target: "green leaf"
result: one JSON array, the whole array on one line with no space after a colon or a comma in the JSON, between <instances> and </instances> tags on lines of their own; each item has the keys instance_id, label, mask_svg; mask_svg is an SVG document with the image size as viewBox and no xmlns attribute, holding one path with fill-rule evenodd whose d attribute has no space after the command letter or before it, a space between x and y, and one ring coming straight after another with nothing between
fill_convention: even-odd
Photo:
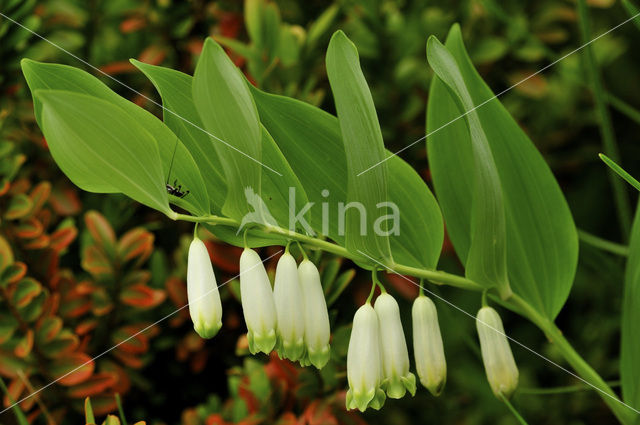
<instances>
[{"instance_id":1,"label":"green leaf","mask_svg":"<svg viewBox=\"0 0 640 425\"><path fill-rule=\"evenodd\" d=\"M195 105L206 130L214 136L213 145L221 161L228 190L226 199L222 209L223 215L240 220L251 210L245 197L245 188L251 190L256 194L261 194L261 167L262 149L260 124L256 107L240 72L227 56L221 46L208 37L196 68L192 84L192 92Z\"/></svg>"},{"instance_id":2,"label":"green leaf","mask_svg":"<svg viewBox=\"0 0 640 425\"><path fill-rule=\"evenodd\" d=\"M192 77L181 72L168 68L146 64L132 59L131 63L143 72L152 82L161 96L164 108L164 123L180 138L195 160L204 180L211 203L212 211L220 211L226 197L226 186L220 161L213 145L214 141L208 136L201 121L194 104L191 91Z\"/></svg>"},{"instance_id":3,"label":"green leaf","mask_svg":"<svg viewBox=\"0 0 640 425\"><path fill-rule=\"evenodd\" d=\"M557 315L568 296L575 274L578 252L577 231L565 199L547 164L524 132L499 102L475 70L465 51L459 27L454 25L445 45L453 56L474 105L491 150L501 183L506 218L507 266L511 288L541 313L552 319ZM451 93L440 79L435 78L430 89L427 119L428 153L435 190L447 224L447 229L456 251L464 264L467 260L471 243L471 216L474 182L474 160L469 129L464 119L458 119L464 112Z\"/></svg>"},{"instance_id":4,"label":"green leaf","mask_svg":"<svg viewBox=\"0 0 640 425\"><path fill-rule=\"evenodd\" d=\"M21 62L24 75L32 92L42 89L62 90L90 95L106 101L120 108L146 130L156 142L160 157L164 182L168 182L173 185L174 180L191 192L182 199L171 196L171 202L185 208L194 213L201 214L210 212L207 191L195 161L185 146L169 128L151 113L118 95L93 76L80 69L64 65L41 63L25 59ZM101 181L92 182L91 189L84 189L89 191L106 193L118 191L109 185L109 180ZM37 121L42 129L42 104L34 95L34 109ZM128 142L129 138L121 142Z\"/></svg>"},{"instance_id":5,"label":"green leaf","mask_svg":"<svg viewBox=\"0 0 640 425\"><path fill-rule=\"evenodd\" d=\"M330 29L334 22L339 10L338 4L333 4L324 10L319 16L309 27L306 39L306 48L309 50L313 50Z\"/></svg>"},{"instance_id":6,"label":"green leaf","mask_svg":"<svg viewBox=\"0 0 640 425\"><path fill-rule=\"evenodd\" d=\"M387 165L384 161L386 156L381 133L372 97L360 67L358 54L355 46L341 30L332 36L326 55L327 73L334 97L347 161L347 203L358 203L364 207L364 214L356 208L347 208L346 213L346 248L355 253L361 253L386 262L391 261L391 254L386 221L377 232L371 219L379 205L387 202Z\"/></svg>"},{"instance_id":7,"label":"green leaf","mask_svg":"<svg viewBox=\"0 0 640 425\"><path fill-rule=\"evenodd\" d=\"M338 225L339 204L347 200L347 164L338 121L336 117L316 107L292 98L265 93L251 86L263 125L268 129L303 186L310 201L313 205L310 211L310 225L317 232L344 246L345 238ZM438 206L431 192L416 172L397 155L387 160L389 185L396 189L389 191L389 201L397 205L400 215L400 234L389 236L394 262L415 267L436 268L444 237L442 217ZM377 209L373 217L379 217L381 212Z\"/></svg>"},{"instance_id":8,"label":"green leaf","mask_svg":"<svg viewBox=\"0 0 640 425\"><path fill-rule=\"evenodd\" d=\"M304 234L306 231L299 221L295 223L289 223L290 217L302 212L308 200L305 190L277 145L266 129L262 127L262 141L263 163L269 168L281 171L281 176L269 171L267 167L262 167L262 190L260 195L266 209L277 224L285 228L290 228ZM285 245L288 238L267 232L253 229L248 233L247 245L251 247L269 246L276 244ZM220 226L208 227L214 234L224 241L239 246L244 246L243 233L238 233L237 229ZM294 213L290 215L291 189L295 195L295 200L291 203L295 208ZM303 214L303 218L308 224L310 213Z\"/></svg>"},{"instance_id":9,"label":"green leaf","mask_svg":"<svg viewBox=\"0 0 640 425\"><path fill-rule=\"evenodd\" d=\"M233 38L229 38L222 36L214 36L214 40L220 44L231 50L236 54L241 56L246 59L251 60L260 60L260 55L256 53L252 46L250 46L238 40Z\"/></svg>"},{"instance_id":10,"label":"green leaf","mask_svg":"<svg viewBox=\"0 0 640 425\"><path fill-rule=\"evenodd\" d=\"M76 185L85 190L95 192L121 192L139 202L164 213L170 217L175 214L169 207L157 144L151 135L130 115L120 108L104 100L83 94L56 90L37 90L34 95L42 105L41 127L53 156L60 168Z\"/></svg>"},{"instance_id":11,"label":"green leaf","mask_svg":"<svg viewBox=\"0 0 640 425\"><path fill-rule=\"evenodd\" d=\"M90 399L91 398L87 397L86 396L84 404L85 416L85 422L87 425L91 425L96 423L94 414Z\"/></svg>"},{"instance_id":12,"label":"green leaf","mask_svg":"<svg viewBox=\"0 0 640 425\"><path fill-rule=\"evenodd\" d=\"M623 400L632 407L640 410L640 340L637 333L637 328L640 321L640 208L637 208L632 228L629 246L629 254L625 274L624 292L622 308L620 372Z\"/></svg>"},{"instance_id":13,"label":"green leaf","mask_svg":"<svg viewBox=\"0 0 640 425\"><path fill-rule=\"evenodd\" d=\"M491 149L468 89L454 57L433 35L427 42L427 58L435 73L454 95L461 111L470 111L465 115L471 142L471 152L474 160L470 168L472 175L471 232L469 250L465 260L466 276L489 288L496 287L503 299L511 295L507 271L506 232L506 219L500 180Z\"/></svg>"},{"instance_id":14,"label":"green leaf","mask_svg":"<svg viewBox=\"0 0 640 425\"><path fill-rule=\"evenodd\" d=\"M198 165L205 175L210 177L206 179L207 189L212 199L212 210L219 214L226 196L226 188L222 185L221 166L213 144L218 142L211 139L202 128L202 124L195 108L191 94L192 77L174 70L132 61L137 66L153 81L161 94L165 107L198 126L193 126L169 113L165 113L165 120L168 126L185 141L185 144L198 160ZM296 199L295 201L296 211L302 209L307 200L305 191L282 153L265 128L261 128L262 161L267 167L261 167L261 197L278 224L288 228L289 206L289 187L295 188ZM286 240L280 236L252 230L247 241L249 246L256 247L281 243ZM220 226L212 226L208 228L220 238L225 241L239 246L243 245L242 234L236 235L237 229L227 228ZM269 170L279 170L280 175Z\"/></svg>"},{"instance_id":15,"label":"green leaf","mask_svg":"<svg viewBox=\"0 0 640 425\"><path fill-rule=\"evenodd\" d=\"M2 378L0 376L0 388L3 394L7 397L10 404L11 404L11 408L16 418L18 425L29 425L29 421L24 413L18 404L12 398L7 387L6 386Z\"/></svg>"},{"instance_id":16,"label":"green leaf","mask_svg":"<svg viewBox=\"0 0 640 425\"><path fill-rule=\"evenodd\" d=\"M640 13L640 9L633 4L630 0L622 0L622 4L625 9L630 17L636 16ZM636 17L633 21L637 28L640 29L640 17Z\"/></svg>"},{"instance_id":17,"label":"green leaf","mask_svg":"<svg viewBox=\"0 0 640 425\"><path fill-rule=\"evenodd\" d=\"M637 190L640 191L640 183L632 176L616 163L607 156L603 154L599 154L600 159L617 174L626 181Z\"/></svg>"}]
</instances>

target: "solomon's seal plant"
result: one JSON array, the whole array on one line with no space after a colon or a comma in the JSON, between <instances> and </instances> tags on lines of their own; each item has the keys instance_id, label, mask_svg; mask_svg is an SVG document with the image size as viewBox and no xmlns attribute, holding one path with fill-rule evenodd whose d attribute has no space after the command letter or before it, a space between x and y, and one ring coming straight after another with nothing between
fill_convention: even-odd
<instances>
[{"instance_id":1,"label":"solomon's seal plant","mask_svg":"<svg viewBox=\"0 0 640 425\"><path fill-rule=\"evenodd\" d=\"M413 339L414 355L418 376L422 385L430 391L434 396L438 396L445 387L447 370L442 339L438 319L436 307L431 299L421 293L415 300L412 307Z\"/></svg>"},{"instance_id":2,"label":"solomon's seal plant","mask_svg":"<svg viewBox=\"0 0 640 425\"><path fill-rule=\"evenodd\" d=\"M504 330L501 318L495 309L488 307L483 307L477 312L476 323L481 349L482 357L488 381L495 396L499 398L504 397L509 398L516 389L518 382L519 373Z\"/></svg>"},{"instance_id":3,"label":"solomon's seal plant","mask_svg":"<svg viewBox=\"0 0 640 425\"><path fill-rule=\"evenodd\" d=\"M304 325L305 356L301 361L302 364L307 365L311 364L320 369L329 361L330 355L330 325L327 305L324 296L319 272L316 266L306 258L298 266L299 281L301 286L303 299Z\"/></svg>"},{"instance_id":4,"label":"solomon's seal plant","mask_svg":"<svg viewBox=\"0 0 640 425\"><path fill-rule=\"evenodd\" d=\"M271 284L263 263L255 250L246 247L240 258L240 287L243 312L248 331L248 340L250 352L254 354L258 352L270 353L276 344L277 336L276 332L277 326L277 316Z\"/></svg>"},{"instance_id":5,"label":"solomon's seal plant","mask_svg":"<svg viewBox=\"0 0 640 425\"><path fill-rule=\"evenodd\" d=\"M277 351L281 357L296 361L304 356L304 337L305 327L303 294L299 280L297 263L294 258L287 250L280 258L277 265L274 288L274 297L278 323L277 336Z\"/></svg>"},{"instance_id":6,"label":"solomon's seal plant","mask_svg":"<svg viewBox=\"0 0 640 425\"><path fill-rule=\"evenodd\" d=\"M187 288L189 311L195 330L202 338L211 338L216 335L222 325L222 307L218 287L208 252L204 243L196 235L190 245L188 256L187 281Z\"/></svg>"},{"instance_id":7,"label":"solomon's seal plant","mask_svg":"<svg viewBox=\"0 0 640 425\"><path fill-rule=\"evenodd\" d=\"M380 347L380 336L378 316L368 300L356 312L353 319L353 327L349 341L347 359L347 373L349 388L346 395L346 404L348 409L358 409L362 412L369 407L380 409L383 405L386 398L382 386L383 382L382 357Z\"/></svg>"},{"instance_id":8,"label":"solomon's seal plant","mask_svg":"<svg viewBox=\"0 0 640 425\"><path fill-rule=\"evenodd\" d=\"M375 300L374 309L378 317L380 332L383 382L387 396L391 398L402 398L408 390L414 396L416 389L416 381L415 376L409 370L409 356L402 326L398 304L392 296L384 292Z\"/></svg>"},{"instance_id":9,"label":"solomon's seal plant","mask_svg":"<svg viewBox=\"0 0 640 425\"><path fill-rule=\"evenodd\" d=\"M459 26L453 25L444 44L431 36L427 41L427 61L433 70L426 115L427 153L436 196L408 163L385 149L373 99L362 71L356 47L341 30L333 34L326 53L326 68L337 116L295 99L269 94L250 84L213 39L206 39L194 75L135 61L131 62L153 82L163 101L164 120L117 95L95 77L75 67L22 60L22 68L34 99L34 114L57 164L78 187L94 193L121 193L176 220L198 223L223 241L245 249L240 259L240 293L251 353L276 351L282 356L321 368L329 360L329 318L316 267L306 258L295 273L295 260L286 253L277 268L275 293L256 248L299 242L305 251L323 251L349 259L362 268L412 276L436 284L482 293L537 326L581 379L593 386L621 423L633 424L640 408L638 362L640 350L631 325L640 319L636 300L625 297L621 366L623 402L604 379L578 354L554 322L568 298L575 275L578 256L578 235L569 207L549 167L531 141L476 72L465 48ZM348 408L380 408L386 397L400 397L416 388L396 302L386 293L371 307L371 297L355 314L347 355ZM434 306L421 295L412 310L415 361L420 382L436 395L442 391L447 370ZM488 383L504 400L516 388L517 372L506 339L478 325ZM194 327L204 336L211 336L219 329L220 306L215 295L193 303ZM190 301L215 283L201 246L190 258ZM463 277L436 269L444 239L444 220L453 246L465 270ZM497 312L483 309L478 313L478 324L486 321L503 330ZM637 294L637 273L628 273L629 294ZM635 262L640 237L633 235L630 257ZM184 196L166 188L166 181L177 181ZM329 219L325 211L338 211L337 219Z\"/></svg>"}]
</instances>

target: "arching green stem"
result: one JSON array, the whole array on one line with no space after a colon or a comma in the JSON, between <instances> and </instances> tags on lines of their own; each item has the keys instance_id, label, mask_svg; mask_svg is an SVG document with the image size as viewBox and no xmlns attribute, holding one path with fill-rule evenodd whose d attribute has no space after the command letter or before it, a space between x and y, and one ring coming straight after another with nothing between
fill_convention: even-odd
<instances>
[{"instance_id":1,"label":"arching green stem","mask_svg":"<svg viewBox=\"0 0 640 425\"><path fill-rule=\"evenodd\" d=\"M633 424L638 414L621 402L615 393L596 371L579 355L552 321L543 316L517 294L513 294L507 301L495 299L499 304L526 318L538 327L557 348L564 358L584 381L593 386L621 423L627 425ZM426 269L394 263L384 265L388 270L399 274L412 276L429 281L437 285L446 285L458 288L480 292L485 291L485 287L465 277L437 270ZM373 269L381 266L332 242L313 237L275 226L261 226L260 231L282 235L287 238L330 253L366 264ZM197 217L181 214L176 214L176 219L198 223L203 222L213 225L219 225L238 228L241 224L233 219L212 215ZM377 284L374 280L367 302L371 301Z\"/></svg>"}]
</instances>

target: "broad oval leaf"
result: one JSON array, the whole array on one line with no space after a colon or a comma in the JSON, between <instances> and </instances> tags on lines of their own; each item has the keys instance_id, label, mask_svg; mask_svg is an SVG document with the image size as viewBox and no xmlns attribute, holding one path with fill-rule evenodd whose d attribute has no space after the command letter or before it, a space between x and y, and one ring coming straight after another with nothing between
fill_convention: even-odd
<instances>
[{"instance_id":1,"label":"broad oval leaf","mask_svg":"<svg viewBox=\"0 0 640 425\"><path fill-rule=\"evenodd\" d=\"M271 134L302 184L310 201L313 205L310 216L311 227L317 232L344 246L346 236L340 230L338 223L339 204L347 200L347 163L338 118L316 107L301 101L283 96L268 94L252 86L251 88L262 122ZM388 200L396 204L400 212L399 235L390 235L390 243L394 261L400 264L431 269L436 267L444 237L442 216L434 197L425 183L411 167L398 156L394 156L387 161L389 187L396 188L389 191ZM380 212L376 209L374 217L379 217Z\"/></svg>"},{"instance_id":2,"label":"broad oval leaf","mask_svg":"<svg viewBox=\"0 0 640 425\"><path fill-rule=\"evenodd\" d=\"M541 313L552 320L557 315L568 296L576 270L578 250L577 232L567 203L550 169L528 137L497 99L475 70L464 48L459 27L453 26L445 46L454 57L477 113L491 150L500 179L506 216L507 267L511 288ZM427 117L428 153L436 193L446 221L448 231L457 253L464 263L467 259L471 243L471 207L474 183L474 161L469 130L464 119L457 119L464 113L442 81L434 78L430 92Z\"/></svg>"},{"instance_id":3,"label":"broad oval leaf","mask_svg":"<svg viewBox=\"0 0 640 425\"><path fill-rule=\"evenodd\" d=\"M95 366L94 361L87 354L78 352L57 359L51 362L48 372L60 385L67 386L73 386L85 381L90 378L93 373Z\"/></svg>"},{"instance_id":4,"label":"broad oval leaf","mask_svg":"<svg viewBox=\"0 0 640 425\"><path fill-rule=\"evenodd\" d=\"M96 191L96 187L102 187L101 192L121 192L139 202L164 213L170 217L176 215L169 207L157 144L150 134L132 117L123 110L109 102L83 94L56 90L38 90L34 94L42 104L42 129L54 159L66 175L79 187L88 191ZM99 185L103 182L108 182L111 190Z\"/></svg>"},{"instance_id":5,"label":"broad oval leaf","mask_svg":"<svg viewBox=\"0 0 640 425\"><path fill-rule=\"evenodd\" d=\"M507 272L506 233L506 221L502 190L498 173L489 143L460 70L453 56L433 35L427 42L427 58L438 78L447 85L462 110L469 111L465 116L470 137L473 161L471 165L472 185L470 236L470 246L465 262L466 276L487 287L496 287L502 297L506 299L511 295Z\"/></svg>"},{"instance_id":6,"label":"broad oval leaf","mask_svg":"<svg viewBox=\"0 0 640 425\"><path fill-rule=\"evenodd\" d=\"M624 291L622 310L621 335L620 371L623 400L632 407L640 410L640 361L640 342L637 329L640 318L640 208L637 208L629 245L629 252L625 274Z\"/></svg>"},{"instance_id":7,"label":"broad oval leaf","mask_svg":"<svg viewBox=\"0 0 640 425\"><path fill-rule=\"evenodd\" d=\"M23 58L21 63L24 75L32 92L42 89L63 90L91 95L109 102L121 108L147 130L157 143L165 183L173 184L175 180L183 187L183 191L190 190L189 194L181 199L171 196L170 201L196 214L204 214L209 212L209 203L207 191L198 167L190 153L180 140L162 121L146 110L118 95L96 78L83 70L66 65L42 63ZM107 180L92 182L89 191L105 193L117 192ZM34 95L34 110L37 121L42 128L42 104Z\"/></svg>"},{"instance_id":8,"label":"broad oval leaf","mask_svg":"<svg viewBox=\"0 0 640 425\"><path fill-rule=\"evenodd\" d=\"M334 98L347 161L347 205L353 202L354 206L346 210L346 248L359 255L365 254L379 260L388 261L392 259L388 234L387 222L383 222L379 229L375 229L372 217L380 205L387 203L387 168L385 151L381 132L372 97L362 72L356 47L342 31L338 31L332 36L326 55L326 67ZM363 213L358 206L365 208Z\"/></svg>"},{"instance_id":9,"label":"broad oval leaf","mask_svg":"<svg viewBox=\"0 0 640 425\"><path fill-rule=\"evenodd\" d=\"M230 60L220 45L208 38L205 43L194 74L192 85L193 100L201 120L212 139L213 145L222 164L227 185L227 196L221 212L226 216L240 220L248 213L252 212L245 196L245 189L259 195L261 193L262 149L260 124L256 107L240 72Z\"/></svg>"},{"instance_id":10,"label":"broad oval leaf","mask_svg":"<svg viewBox=\"0 0 640 425\"><path fill-rule=\"evenodd\" d=\"M221 186L220 175L209 177L208 172L221 172L221 164L213 143L220 143L211 139L203 129L191 93L192 77L174 70L133 61L154 83L161 94L166 108L178 114L188 121L177 118L171 113L165 113L165 121L170 128L184 139L187 146L198 160L201 168L204 172L207 188L212 199L212 208L217 214L221 211L226 195L226 188ZM280 226L289 228L289 188L295 188L295 211L300 211L307 202L307 196L304 189L274 140L265 128L261 128L262 161L267 167L261 167L261 197L268 210ZM286 239L280 236L251 229L248 235L247 244L252 247L271 245L278 243L286 243ZM237 234L237 229L220 226L208 226L211 231L224 241L241 246L243 245L243 233ZM270 170L279 170L279 175ZM192 126L189 122L197 125Z\"/></svg>"},{"instance_id":11,"label":"broad oval leaf","mask_svg":"<svg viewBox=\"0 0 640 425\"><path fill-rule=\"evenodd\" d=\"M146 75L156 88L162 99L164 109L163 114L164 122L180 139L191 153L199 168L205 183L211 201L212 211L220 211L226 197L226 185L221 164L211 139L204 130L204 126L199 117L192 98L192 77L179 71L168 68L148 64L131 59L131 62Z\"/></svg>"}]
</instances>

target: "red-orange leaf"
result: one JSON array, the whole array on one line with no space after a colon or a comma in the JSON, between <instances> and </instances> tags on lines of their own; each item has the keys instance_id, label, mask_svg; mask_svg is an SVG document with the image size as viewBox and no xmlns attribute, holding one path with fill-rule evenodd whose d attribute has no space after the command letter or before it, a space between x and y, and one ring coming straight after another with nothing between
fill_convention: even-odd
<instances>
[{"instance_id":1,"label":"red-orange leaf","mask_svg":"<svg viewBox=\"0 0 640 425\"><path fill-rule=\"evenodd\" d=\"M156 306L163 302L166 297L166 293L161 290L153 289L143 284L138 284L131 286L122 291L121 296L121 301L125 304L135 307L142 308L151 308Z\"/></svg>"},{"instance_id":2,"label":"red-orange leaf","mask_svg":"<svg viewBox=\"0 0 640 425\"><path fill-rule=\"evenodd\" d=\"M25 358L29 355L33 347L34 339L34 333L30 328L25 335L20 339L18 343L14 349L14 353L17 357L21 358Z\"/></svg>"},{"instance_id":3,"label":"red-orange leaf","mask_svg":"<svg viewBox=\"0 0 640 425\"><path fill-rule=\"evenodd\" d=\"M51 195L49 199L49 203L55 212L57 214L61 216L69 216L77 214L81 209L81 205L76 191L69 188L59 189L58 187L54 187Z\"/></svg>"},{"instance_id":4,"label":"red-orange leaf","mask_svg":"<svg viewBox=\"0 0 640 425\"><path fill-rule=\"evenodd\" d=\"M24 217L31 211L33 204L31 199L25 194L19 193L12 197L7 209L5 212L4 217L9 220L12 220Z\"/></svg>"},{"instance_id":5,"label":"red-orange leaf","mask_svg":"<svg viewBox=\"0 0 640 425\"><path fill-rule=\"evenodd\" d=\"M74 226L72 227L65 227L57 230L50 235L50 247L56 251L60 252L67 248L75 239L78 232L77 228Z\"/></svg>"},{"instance_id":6,"label":"red-orange leaf","mask_svg":"<svg viewBox=\"0 0 640 425\"><path fill-rule=\"evenodd\" d=\"M148 338L142 333L137 334L138 330L125 327L116 331L113 336L113 341L119 350L132 354L140 354L146 352L148 348Z\"/></svg>"},{"instance_id":7,"label":"red-orange leaf","mask_svg":"<svg viewBox=\"0 0 640 425\"><path fill-rule=\"evenodd\" d=\"M101 393L116 384L117 380L117 376L115 374L108 372L101 372L95 374L85 381L70 388L67 394L72 398L82 398L96 395Z\"/></svg>"},{"instance_id":8,"label":"red-orange leaf","mask_svg":"<svg viewBox=\"0 0 640 425\"><path fill-rule=\"evenodd\" d=\"M207 241L206 244L213 264L224 271L236 275L239 271L239 260L242 253L242 248L234 247L214 241Z\"/></svg>"},{"instance_id":9,"label":"red-orange leaf","mask_svg":"<svg viewBox=\"0 0 640 425\"><path fill-rule=\"evenodd\" d=\"M18 327L18 323L16 319L12 316L8 315L2 315L0 318L0 344L2 344L10 339Z\"/></svg>"},{"instance_id":10,"label":"red-orange leaf","mask_svg":"<svg viewBox=\"0 0 640 425\"><path fill-rule=\"evenodd\" d=\"M17 308L21 308L27 306L34 298L40 294L42 290L42 286L36 280L27 277L19 281L17 285L14 293L12 299L13 299L13 303Z\"/></svg>"},{"instance_id":11,"label":"red-orange leaf","mask_svg":"<svg viewBox=\"0 0 640 425\"><path fill-rule=\"evenodd\" d=\"M8 191L10 187L10 182L6 179L4 179L0 181L0 196L1 196L5 195Z\"/></svg>"},{"instance_id":12,"label":"red-orange leaf","mask_svg":"<svg viewBox=\"0 0 640 425\"><path fill-rule=\"evenodd\" d=\"M119 348L113 351L114 356L122 362L122 364L130 368L137 369L141 368L143 365L142 359L133 354L128 353L119 349Z\"/></svg>"},{"instance_id":13,"label":"red-orange leaf","mask_svg":"<svg viewBox=\"0 0 640 425\"><path fill-rule=\"evenodd\" d=\"M50 239L48 235L43 234L38 237L27 242L22 246L26 249L34 250L46 248L49 244Z\"/></svg>"},{"instance_id":14,"label":"red-orange leaf","mask_svg":"<svg viewBox=\"0 0 640 425\"><path fill-rule=\"evenodd\" d=\"M0 271L3 271L7 267L14 262L13 252L10 246L4 237L0 234Z\"/></svg>"},{"instance_id":15,"label":"red-orange leaf","mask_svg":"<svg viewBox=\"0 0 640 425\"><path fill-rule=\"evenodd\" d=\"M97 320L93 319L88 319L84 321L83 321L76 326L75 331L78 335L84 335L95 329L98 323Z\"/></svg>"},{"instance_id":16,"label":"red-orange leaf","mask_svg":"<svg viewBox=\"0 0 640 425\"><path fill-rule=\"evenodd\" d=\"M79 343L78 337L65 328L59 333L55 339L40 346L40 351L46 356L50 358L56 358L71 353L78 347Z\"/></svg>"},{"instance_id":17,"label":"red-orange leaf","mask_svg":"<svg viewBox=\"0 0 640 425\"><path fill-rule=\"evenodd\" d=\"M187 304L187 297L186 284L181 280L175 277L169 277L165 284L166 289L170 298L174 303L177 307L181 307Z\"/></svg>"},{"instance_id":18,"label":"red-orange leaf","mask_svg":"<svg viewBox=\"0 0 640 425\"><path fill-rule=\"evenodd\" d=\"M51 190L51 183L44 181L36 185L31 191L30 196L32 203L32 208L29 215L33 215L37 214L49 197Z\"/></svg>"},{"instance_id":19,"label":"red-orange leaf","mask_svg":"<svg viewBox=\"0 0 640 425\"><path fill-rule=\"evenodd\" d=\"M112 265L108 258L105 254L103 250L96 245L90 245L84 249L82 257L82 267L88 272L97 277L104 275L112 274L113 270Z\"/></svg>"},{"instance_id":20,"label":"red-orange leaf","mask_svg":"<svg viewBox=\"0 0 640 425\"><path fill-rule=\"evenodd\" d=\"M149 232L141 228L137 228L131 230L121 237L118 243L117 248L118 256L123 263L131 260L137 258L138 264L144 262L150 255L153 249L154 236Z\"/></svg>"},{"instance_id":21,"label":"red-orange leaf","mask_svg":"<svg viewBox=\"0 0 640 425\"><path fill-rule=\"evenodd\" d=\"M151 45L143 50L139 55L138 60L142 62L154 65L160 65L166 57L166 50L159 46L155 45Z\"/></svg>"},{"instance_id":22,"label":"red-orange leaf","mask_svg":"<svg viewBox=\"0 0 640 425\"><path fill-rule=\"evenodd\" d=\"M60 332L63 326L63 322L61 318L56 316L51 316L45 318L41 321L37 327L36 334L36 339L39 344L43 344L52 341Z\"/></svg>"},{"instance_id":23,"label":"red-orange leaf","mask_svg":"<svg viewBox=\"0 0 640 425\"><path fill-rule=\"evenodd\" d=\"M109 394L107 395L94 397L90 400L93 408L94 415L98 416L102 416L109 413L113 412L117 409L117 405L113 394ZM104 421L103 425L119 425L119 420L114 415L109 415L105 421ZM108 418L116 418L114 420Z\"/></svg>"},{"instance_id":24,"label":"red-orange leaf","mask_svg":"<svg viewBox=\"0 0 640 425\"><path fill-rule=\"evenodd\" d=\"M94 241L108 253L111 255L115 253L116 236L111 226L104 216L95 211L90 211L85 214L85 223Z\"/></svg>"},{"instance_id":25,"label":"red-orange leaf","mask_svg":"<svg viewBox=\"0 0 640 425\"><path fill-rule=\"evenodd\" d=\"M15 235L20 238L25 239L32 239L37 237L41 235L43 231L43 227L42 223L38 220L32 217L21 223L13 228Z\"/></svg>"},{"instance_id":26,"label":"red-orange leaf","mask_svg":"<svg viewBox=\"0 0 640 425\"><path fill-rule=\"evenodd\" d=\"M132 33L146 26L146 21L144 17L134 16L123 20L120 24L120 31L124 34Z\"/></svg>"},{"instance_id":27,"label":"red-orange leaf","mask_svg":"<svg viewBox=\"0 0 640 425\"><path fill-rule=\"evenodd\" d=\"M24 263L20 262L15 262L4 269L0 277L0 281L3 285L16 283L26 275L27 267Z\"/></svg>"},{"instance_id":28,"label":"red-orange leaf","mask_svg":"<svg viewBox=\"0 0 640 425\"><path fill-rule=\"evenodd\" d=\"M131 271L124 276L122 280L122 286L125 287L138 284L145 284L149 282L151 278L151 273L147 270L136 270Z\"/></svg>"},{"instance_id":29,"label":"red-orange leaf","mask_svg":"<svg viewBox=\"0 0 640 425\"><path fill-rule=\"evenodd\" d=\"M59 358L53 361L53 363L49 370L53 378L56 379L59 384L66 386L73 386L85 381L90 378L93 373L95 365L93 360L86 353L75 353Z\"/></svg>"}]
</instances>

